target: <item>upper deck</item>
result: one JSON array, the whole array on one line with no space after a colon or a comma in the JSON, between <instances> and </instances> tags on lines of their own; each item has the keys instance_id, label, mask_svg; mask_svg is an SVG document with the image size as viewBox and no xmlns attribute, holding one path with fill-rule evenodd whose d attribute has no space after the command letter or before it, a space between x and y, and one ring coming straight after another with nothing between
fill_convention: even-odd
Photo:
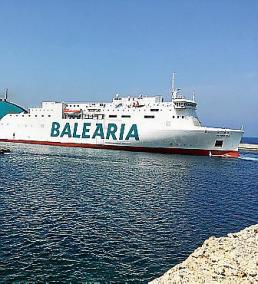
<instances>
[{"instance_id":1,"label":"upper deck","mask_svg":"<svg viewBox=\"0 0 258 284\"><path fill-rule=\"evenodd\" d=\"M116 95L111 102L42 102L41 106L29 108L28 112L23 112L18 115L11 115L9 116L30 119L28 118L41 119L94 119L101 120L105 119L109 120L113 119L114 121L127 119L132 119L138 121L142 119L155 122L175 120L181 124L187 124L197 126L201 125L196 113L196 103L193 101L182 97L166 102L162 96L155 96L149 97L145 96L131 97L132 96L122 97Z\"/></svg>"},{"instance_id":2,"label":"upper deck","mask_svg":"<svg viewBox=\"0 0 258 284\"><path fill-rule=\"evenodd\" d=\"M118 121L131 119L137 121L141 120L143 123L147 118L149 123L158 123L165 122L166 125L191 126L201 126L201 124L196 113L196 107L197 105L194 99L187 99L179 94L179 89L175 89L173 85L171 100L166 102L162 96L145 96L141 95L137 96L130 96L124 97L117 94L113 98L111 102L42 102L41 106L29 108L28 113L23 113L19 115L19 117L39 119L47 118L64 119L84 119L109 120Z\"/></svg>"}]
</instances>

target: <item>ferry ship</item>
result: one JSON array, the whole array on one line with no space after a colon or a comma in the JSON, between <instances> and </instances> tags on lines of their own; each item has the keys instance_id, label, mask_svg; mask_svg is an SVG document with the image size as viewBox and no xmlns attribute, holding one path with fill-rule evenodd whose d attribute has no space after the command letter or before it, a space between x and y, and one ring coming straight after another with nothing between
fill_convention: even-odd
<instances>
[{"instance_id":1,"label":"ferry ship","mask_svg":"<svg viewBox=\"0 0 258 284\"><path fill-rule=\"evenodd\" d=\"M197 105L195 98L188 99L181 95L180 89L175 89L175 78L173 74L171 101L165 102L162 96L151 96L123 97L116 95L111 102L107 103L94 102L80 103L54 102L43 102L41 107L34 107L27 110L9 102L7 96L0 100L0 142L24 143L48 145L118 150L139 151L178 154L200 155L205 156L239 157L238 147L243 133L242 129L203 127L196 113Z\"/></svg>"}]
</instances>

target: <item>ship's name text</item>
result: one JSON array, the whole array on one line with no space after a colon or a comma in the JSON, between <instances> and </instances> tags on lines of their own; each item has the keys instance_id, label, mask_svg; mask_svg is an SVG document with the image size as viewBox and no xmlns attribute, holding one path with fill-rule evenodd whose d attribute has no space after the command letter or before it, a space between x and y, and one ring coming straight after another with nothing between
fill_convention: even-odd
<instances>
[{"instance_id":1,"label":"ship's name text","mask_svg":"<svg viewBox=\"0 0 258 284\"><path fill-rule=\"evenodd\" d=\"M106 130L101 123L97 123L93 125L90 123L84 123L79 128L79 124L75 122L76 123L70 124L72 123L65 123L64 127L57 122L52 122L51 137L58 137L81 138L91 138L93 139L98 137L102 139L125 140L134 139L139 140L138 128L136 124L132 124L129 128L124 124L118 125L114 123L108 123Z\"/></svg>"}]
</instances>

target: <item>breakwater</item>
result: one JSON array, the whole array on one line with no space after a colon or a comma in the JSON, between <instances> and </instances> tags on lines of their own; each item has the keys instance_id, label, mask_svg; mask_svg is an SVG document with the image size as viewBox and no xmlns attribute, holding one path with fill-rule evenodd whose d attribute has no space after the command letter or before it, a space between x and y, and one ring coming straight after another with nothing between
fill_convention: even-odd
<instances>
[{"instance_id":1,"label":"breakwater","mask_svg":"<svg viewBox=\"0 0 258 284\"><path fill-rule=\"evenodd\" d=\"M239 146L239 150L248 151L257 151L258 153L258 144L253 144L241 143Z\"/></svg>"},{"instance_id":2,"label":"breakwater","mask_svg":"<svg viewBox=\"0 0 258 284\"><path fill-rule=\"evenodd\" d=\"M162 276L150 282L151 284L188 283L240 283L258 283L258 274L257 267L258 251L257 247L258 241L258 224L249 227L237 233L231 233L224 237L219 238L211 237L203 243L203 245L195 250L185 261L177 265L171 269Z\"/></svg>"}]
</instances>

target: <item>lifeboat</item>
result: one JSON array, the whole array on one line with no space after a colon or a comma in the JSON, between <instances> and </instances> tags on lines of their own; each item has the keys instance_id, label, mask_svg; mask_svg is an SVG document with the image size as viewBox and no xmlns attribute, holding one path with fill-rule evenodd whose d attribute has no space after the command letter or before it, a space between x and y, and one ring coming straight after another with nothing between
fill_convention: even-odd
<instances>
[{"instance_id":1,"label":"lifeboat","mask_svg":"<svg viewBox=\"0 0 258 284\"><path fill-rule=\"evenodd\" d=\"M132 107L137 108L143 107L144 105L145 104L140 104L139 101L135 101L132 103Z\"/></svg>"},{"instance_id":2,"label":"lifeboat","mask_svg":"<svg viewBox=\"0 0 258 284\"><path fill-rule=\"evenodd\" d=\"M80 115L81 113L81 109L78 110L77 108L77 110L73 109L64 109L64 114L76 116L74 115Z\"/></svg>"}]
</instances>

